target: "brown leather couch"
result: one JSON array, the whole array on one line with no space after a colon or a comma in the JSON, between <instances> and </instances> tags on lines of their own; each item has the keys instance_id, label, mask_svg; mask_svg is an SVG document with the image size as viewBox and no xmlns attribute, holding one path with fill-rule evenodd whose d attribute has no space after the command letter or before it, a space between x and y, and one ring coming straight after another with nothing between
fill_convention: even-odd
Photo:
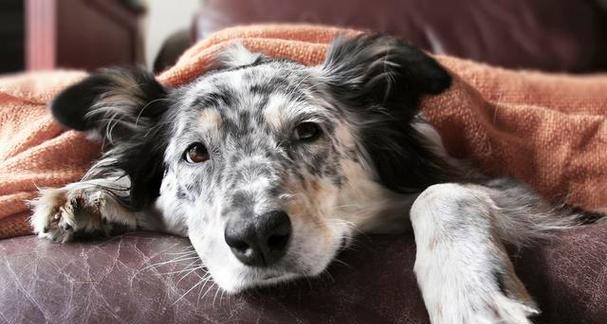
<instances>
[{"instance_id":1,"label":"brown leather couch","mask_svg":"<svg viewBox=\"0 0 607 324\"><path fill-rule=\"evenodd\" d=\"M469 0L315 0L295 1L273 0L207 0L196 21L195 32L199 39L212 32L231 25L268 22L300 22L343 26L367 29L401 36L418 46L437 53L447 54L511 68L529 68L547 71L590 72L607 71L607 0L593 0L564 1L556 0L517 0L495 1Z\"/></svg>"},{"instance_id":2,"label":"brown leather couch","mask_svg":"<svg viewBox=\"0 0 607 324\"><path fill-rule=\"evenodd\" d=\"M169 322L238 323L428 323L428 318L412 271L415 254L414 239L409 236L365 236L360 238L356 246L339 257L344 263L335 263L321 278L301 281L283 287L254 291L238 296L222 295L211 282L198 285L204 273L190 270L196 264L183 253L189 246L187 240L166 235L134 233L107 240L58 245L28 237L0 241L0 323L111 323L165 323ZM513 0L505 1L463 0L309 0L300 2L279 0L207 0L196 19L195 28L198 37L232 24L270 21L281 22L311 22L365 28L397 34L428 50L456 55L512 68L531 68L549 71L594 72L607 70L607 15L598 1ZM520 276L544 312L534 320L538 323L607 323L607 225L590 225L559 234L557 238L538 247L512 252Z\"/></svg>"}]
</instances>

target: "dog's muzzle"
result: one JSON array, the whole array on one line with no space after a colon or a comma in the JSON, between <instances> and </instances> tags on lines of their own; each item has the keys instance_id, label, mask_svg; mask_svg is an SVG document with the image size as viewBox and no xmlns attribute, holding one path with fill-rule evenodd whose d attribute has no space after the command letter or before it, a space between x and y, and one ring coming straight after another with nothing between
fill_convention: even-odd
<instances>
[{"instance_id":1,"label":"dog's muzzle","mask_svg":"<svg viewBox=\"0 0 607 324\"><path fill-rule=\"evenodd\" d=\"M227 222L224 234L225 240L234 255L245 265L259 267L266 267L276 263L286 254L288 244L290 240L292 231L291 222L287 213L281 210L275 210L257 216L241 215L232 218Z\"/></svg>"}]
</instances>

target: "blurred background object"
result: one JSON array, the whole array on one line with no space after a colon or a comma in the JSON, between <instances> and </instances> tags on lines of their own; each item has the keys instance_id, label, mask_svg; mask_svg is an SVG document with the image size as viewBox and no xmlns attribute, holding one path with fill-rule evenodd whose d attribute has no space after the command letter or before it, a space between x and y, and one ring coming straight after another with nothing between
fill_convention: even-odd
<instances>
[{"instance_id":1,"label":"blurred background object","mask_svg":"<svg viewBox=\"0 0 607 324\"><path fill-rule=\"evenodd\" d=\"M470 0L317 0L295 1L271 0L206 0L196 22L196 36L201 39L212 32L231 25L265 22L303 22L360 28L397 35L431 52L452 55L511 68L529 68L547 71L588 72L607 69L607 0L506 0L498 1Z\"/></svg>"},{"instance_id":2,"label":"blurred background object","mask_svg":"<svg viewBox=\"0 0 607 324\"><path fill-rule=\"evenodd\" d=\"M199 0L179 0L175 1L159 0L147 0L148 12L145 25L145 55L148 66L155 67L155 70L161 70L175 63L173 59L181 54L186 48L190 46L193 40L191 29L193 19L200 6L203 1Z\"/></svg>"},{"instance_id":3,"label":"blurred background object","mask_svg":"<svg viewBox=\"0 0 607 324\"><path fill-rule=\"evenodd\" d=\"M61 68L95 69L103 66L145 64L158 73L173 64L181 53L194 42L220 29L234 25L275 22L294 23L312 23L365 29L397 35L433 53L452 55L510 68L536 69L546 71L583 73L607 70L607 0L519 0L497 1L471 0L309 0L303 1L263 0L1 0L0 5L0 39L4 45L0 49L0 72Z\"/></svg>"},{"instance_id":4,"label":"blurred background object","mask_svg":"<svg viewBox=\"0 0 607 324\"><path fill-rule=\"evenodd\" d=\"M192 24L193 17L199 6L200 0L179 0L179 2L160 0L1 0L0 5L0 58L0 73L15 72L26 70L46 70L60 68L68 68L92 70L103 66L144 64L151 66L164 41L177 30L179 35L187 35L183 46L187 46L192 42L191 33L186 31Z\"/></svg>"},{"instance_id":5,"label":"blurred background object","mask_svg":"<svg viewBox=\"0 0 607 324\"><path fill-rule=\"evenodd\" d=\"M145 7L137 1L119 0L25 0L25 24L26 28L25 65L28 70L52 69L57 67L68 68L91 69L106 65L125 64L135 64L143 62L142 42L139 19L145 12Z\"/></svg>"},{"instance_id":6,"label":"blurred background object","mask_svg":"<svg viewBox=\"0 0 607 324\"><path fill-rule=\"evenodd\" d=\"M0 3L0 44L1 42L0 51L0 72L14 72L24 69L24 44L25 26L23 13L24 9L23 0L2 0Z\"/></svg>"},{"instance_id":7,"label":"blurred background object","mask_svg":"<svg viewBox=\"0 0 607 324\"><path fill-rule=\"evenodd\" d=\"M200 5L204 1L198 0L175 0L171 1L163 0L147 0L148 12L145 24L145 53L147 65L154 68L155 71L159 71L175 63L176 58L188 47L192 44L194 40L191 28L195 15Z\"/></svg>"}]
</instances>

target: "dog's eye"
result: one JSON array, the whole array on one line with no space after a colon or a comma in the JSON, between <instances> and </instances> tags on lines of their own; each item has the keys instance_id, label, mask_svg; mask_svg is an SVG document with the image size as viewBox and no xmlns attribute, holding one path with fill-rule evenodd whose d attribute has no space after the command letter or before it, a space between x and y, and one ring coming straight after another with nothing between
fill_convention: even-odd
<instances>
[{"instance_id":1,"label":"dog's eye","mask_svg":"<svg viewBox=\"0 0 607 324\"><path fill-rule=\"evenodd\" d=\"M201 143L192 143L186 150L184 154L184 158L187 162L192 164L206 162L209 158L209 154L205 146Z\"/></svg>"},{"instance_id":2,"label":"dog's eye","mask_svg":"<svg viewBox=\"0 0 607 324\"><path fill-rule=\"evenodd\" d=\"M293 137L294 135L294 139L298 141L309 142L313 141L319 138L321 134L321 130L318 124L310 122L304 122L295 127Z\"/></svg>"}]
</instances>

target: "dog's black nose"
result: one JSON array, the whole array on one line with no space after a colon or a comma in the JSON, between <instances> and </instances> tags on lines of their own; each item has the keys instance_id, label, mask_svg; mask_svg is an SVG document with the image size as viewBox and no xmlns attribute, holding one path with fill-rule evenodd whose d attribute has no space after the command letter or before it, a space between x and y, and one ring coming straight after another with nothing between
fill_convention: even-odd
<instances>
[{"instance_id":1,"label":"dog's black nose","mask_svg":"<svg viewBox=\"0 0 607 324\"><path fill-rule=\"evenodd\" d=\"M243 263L247 265L261 267L270 265L276 262L285 254L292 230L290 219L286 212L280 210L276 210L258 216L245 218L241 217L229 220L224 233L226 242L231 249L234 255Z\"/></svg>"}]
</instances>

